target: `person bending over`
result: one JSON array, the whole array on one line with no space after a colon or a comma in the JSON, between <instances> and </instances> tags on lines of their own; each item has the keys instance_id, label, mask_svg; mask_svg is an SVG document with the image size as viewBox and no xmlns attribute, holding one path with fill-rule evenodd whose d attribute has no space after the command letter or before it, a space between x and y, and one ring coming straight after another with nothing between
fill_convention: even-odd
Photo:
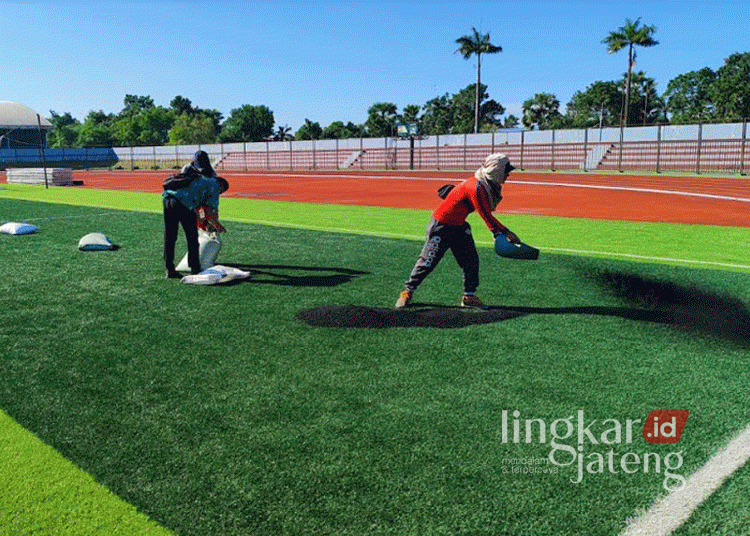
<instances>
[{"instance_id":1,"label":"person bending over","mask_svg":"<svg viewBox=\"0 0 750 536\"><path fill-rule=\"evenodd\" d=\"M488 156L483 164L472 177L452 188L447 187L441 188L442 203L435 209L426 231L425 243L409 278L404 284L405 290L401 292L396 303L396 308L403 308L409 305L417 288L435 268L448 250L451 250L463 274L464 292L460 302L460 306L484 309L486 306L476 294L479 283L479 258L470 225L465 221L468 215L476 210L495 238L498 234L504 234L512 243L519 243L518 237L495 218L492 213L502 198L501 189L509 175L515 168L505 154L497 153Z\"/></svg>"},{"instance_id":2,"label":"person bending over","mask_svg":"<svg viewBox=\"0 0 750 536\"><path fill-rule=\"evenodd\" d=\"M188 255L188 265L193 274L199 273L201 269L199 253L198 228L196 214L196 209L202 207L206 223L211 229L217 232L225 232L226 230L218 219L219 196L230 188L226 179L220 177L203 175L209 169L203 168L200 175L186 187L174 190L163 190L164 239L164 259L167 278L181 278L182 276L175 268L175 246L181 224L186 236Z\"/></svg>"}]
</instances>

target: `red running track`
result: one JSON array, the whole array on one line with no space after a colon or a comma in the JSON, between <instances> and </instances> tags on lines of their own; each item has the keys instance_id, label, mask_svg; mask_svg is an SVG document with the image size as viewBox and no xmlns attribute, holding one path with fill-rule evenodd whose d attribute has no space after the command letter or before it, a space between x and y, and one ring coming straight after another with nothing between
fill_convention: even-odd
<instances>
[{"instance_id":1,"label":"red running track","mask_svg":"<svg viewBox=\"0 0 750 536\"><path fill-rule=\"evenodd\" d=\"M498 208L499 217L505 213L615 220L682 223L750 227L750 179L744 178L608 175L602 174L528 173L515 171L504 187L504 198ZM433 209L439 201L436 191L442 184L459 181L471 176L471 172L413 171L295 171L277 172L259 171L239 172L219 171L230 183L230 189L224 197L267 199L279 201ZM155 192L161 191L161 181L170 171L75 171L74 178L82 182L85 188Z\"/></svg>"}]
</instances>

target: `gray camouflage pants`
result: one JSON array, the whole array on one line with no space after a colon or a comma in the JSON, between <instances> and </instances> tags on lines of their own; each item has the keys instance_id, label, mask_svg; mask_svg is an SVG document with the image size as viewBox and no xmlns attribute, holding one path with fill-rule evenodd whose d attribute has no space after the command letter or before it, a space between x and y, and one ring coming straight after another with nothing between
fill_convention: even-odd
<instances>
[{"instance_id":1,"label":"gray camouflage pants","mask_svg":"<svg viewBox=\"0 0 750 536\"><path fill-rule=\"evenodd\" d=\"M405 283L405 288L413 292L435 268L448 250L450 249L463 273L464 292L469 293L475 292L479 284L479 259L469 223L460 226L453 226L445 225L431 219L426 231L426 239L422 250L409 278Z\"/></svg>"}]
</instances>

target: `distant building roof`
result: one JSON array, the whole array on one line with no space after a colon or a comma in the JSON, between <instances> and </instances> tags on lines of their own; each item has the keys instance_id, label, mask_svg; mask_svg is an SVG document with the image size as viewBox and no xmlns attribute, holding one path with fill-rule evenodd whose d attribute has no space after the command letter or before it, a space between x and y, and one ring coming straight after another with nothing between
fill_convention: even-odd
<instances>
[{"instance_id":1,"label":"distant building roof","mask_svg":"<svg viewBox=\"0 0 750 536\"><path fill-rule=\"evenodd\" d=\"M27 106L18 102L6 101L0 101L0 128L4 129L15 128L39 128L39 121L36 112ZM46 118L40 116L41 123L41 127L46 130L54 127Z\"/></svg>"}]
</instances>

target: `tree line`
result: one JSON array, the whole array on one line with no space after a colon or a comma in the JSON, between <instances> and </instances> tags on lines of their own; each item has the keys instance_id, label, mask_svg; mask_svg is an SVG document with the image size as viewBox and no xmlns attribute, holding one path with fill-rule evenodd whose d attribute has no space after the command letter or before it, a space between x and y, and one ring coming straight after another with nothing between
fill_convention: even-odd
<instances>
[{"instance_id":1,"label":"tree line","mask_svg":"<svg viewBox=\"0 0 750 536\"><path fill-rule=\"evenodd\" d=\"M422 105L410 103L400 111L395 103L378 101L368 108L366 122L359 124L337 120L325 127L307 118L294 134L287 125L276 125L273 112L267 106L247 104L232 110L226 120L218 110L195 107L187 97L177 95L167 107L156 105L150 96L125 95L123 108L117 115L92 110L81 123L68 112L60 114L50 110L53 128L48 135L48 145L53 148L76 147L148 146L323 139L395 136L399 123L416 123L421 135L456 134L496 131L501 128L552 129L740 121L750 116L750 52L731 54L716 72L707 67L680 75L670 80L661 96L656 92L657 82L643 71L633 71L636 58L636 46L647 47L659 45L653 37L657 28L626 19L626 24L603 39L609 54L628 49L628 70L620 80L597 81L574 93L562 113L560 101L553 92L540 92L522 103L522 118L505 114L505 108L489 96L487 85L481 83L481 54L498 54L503 48L491 43L489 35L476 32L460 37L455 41L461 46L455 51L467 59L475 55L477 62L477 82L455 93L435 97Z\"/></svg>"},{"instance_id":2,"label":"tree line","mask_svg":"<svg viewBox=\"0 0 750 536\"><path fill-rule=\"evenodd\" d=\"M628 94L625 90L629 80L627 74L620 80L594 82L584 90L575 92L567 104L565 113L560 112L560 103L553 93L539 93L523 103L523 125L528 128L550 129L673 124L740 122L750 117L750 53L734 53L725 59L725 64L715 71L707 67L680 75L669 81L663 94L659 95L656 90L657 82L642 71L632 72L630 78L631 89ZM626 109L626 95L630 95L628 105Z\"/></svg>"},{"instance_id":3,"label":"tree line","mask_svg":"<svg viewBox=\"0 0 750 536\"><path fill-rule=\"evenodd\" d=\"M52 110L49 120L53 126L48 136L48 145L53 148L76 147L149 146L249 142L269 140L299 140L394 136L400 122L416 122L424 134L434 134L470 132L474 123L474 105L475 85L471 84L454 95L447 94L435 98L422 105L407 105L399 112L397 105L389 102L378 102L369 107L366 121L360 125L351 122L335 121L323 129L319 123L307 119L294 134L288 126L276 126L273 111L264 105L245 105L232 110L226 121L218 110L195 107L189 99L183 96L176 96L167 107L156 105L150 96L125 95L123 109L117 114L108 114L100 111L91 111L81 123L68 112L60 114ZM517 124L517 119L510 115L503 124L499 118L505 111L501 105L488 97L486 85L481 85L480 92L482 97L481 114L484 127L491 125Z\"/></svg>"}]
</instances>

